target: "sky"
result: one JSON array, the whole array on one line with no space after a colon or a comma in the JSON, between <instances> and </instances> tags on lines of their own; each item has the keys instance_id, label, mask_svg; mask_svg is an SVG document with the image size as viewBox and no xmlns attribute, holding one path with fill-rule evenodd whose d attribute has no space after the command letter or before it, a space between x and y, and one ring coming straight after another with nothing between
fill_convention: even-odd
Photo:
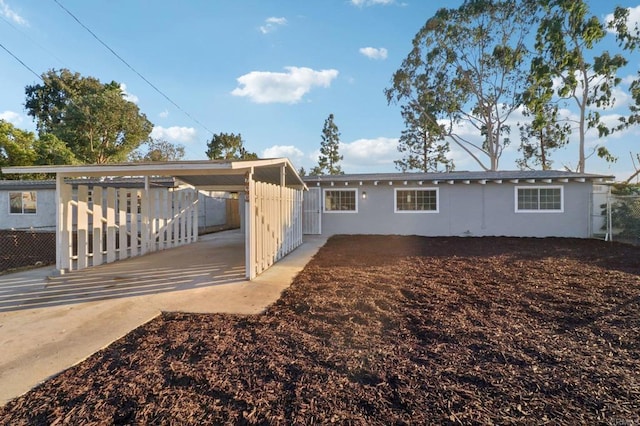
<instances>
[{"instance_id":1,"label":"sky","mask_svg":"<svg viewBox=\"0 0 640 426\"><path fill-rule=\"evenodd\" d=\"M214 133L241 133L246 148L263 158L288 157L296 168L304 167L307 171L317 165L323 124L331 113L340 132L341 166L346 173L397 172L393 161L401 157L396 145L404 125L398 105L388 105L383 91L411 48L412 38L439 7L458 7L462 0L432 2L423 0L191 0L0 0L0 117L22 129L35 131L35 124L24 109L26 86L40 83L37 76L51 69L66 69L107 82L116 81L154 125L152 137L184 145L187 160L206 160L206 144ZM635 172L630 153L640 153L640 125L600 140L594 130L587 136L588 155L596 145L606 146L619 160L611 165L593 155L586 162L586 172L613 175L622 181ZM628 84L640 69L640 51L629 56L629 64L620 75L624 82L617 92L615 108L602 113L610 122L629 110ZM591 12L603 20L617 5L630 8L635 19L640 22L640 0L589 1ZM578 158L577 135L572 135L570 145L552 156L554 169L576 168ZM480 170L480 166L453 144L450 157L454 159L456 170ZM500 170L517 170L518 140L505 150L500 162ZM89 29L124 61L126 65L81 25ZM606 46L615 46L613 35L608 35Z\"/></svg>"}]
</instances>

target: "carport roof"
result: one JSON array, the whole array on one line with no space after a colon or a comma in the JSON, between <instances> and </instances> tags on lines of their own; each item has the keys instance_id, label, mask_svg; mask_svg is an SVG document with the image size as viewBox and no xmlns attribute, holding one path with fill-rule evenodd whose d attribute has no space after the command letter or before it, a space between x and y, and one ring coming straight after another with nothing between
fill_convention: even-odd
<instances>
[{"instance_id":1,"label":"carport roof","mask_svg":"<svg viewBox=\"0 0 640 426\"><path fill-rule=\"evenodd\" d=\"M291 163L285 158L275 158L273 159L243 160L210 160L136 163L126 163L91 165L18 166L2 168L4 173L27 174L45 173L49 174L53 173L63 177L154 176L171 176L201 189L232 191L240 191L244 189L245 172L253 171L253 180L279 185L281 181L281 171L284 166L285 180L285 187L305 188L305 184Z\"/></svg>"}]
</instances>

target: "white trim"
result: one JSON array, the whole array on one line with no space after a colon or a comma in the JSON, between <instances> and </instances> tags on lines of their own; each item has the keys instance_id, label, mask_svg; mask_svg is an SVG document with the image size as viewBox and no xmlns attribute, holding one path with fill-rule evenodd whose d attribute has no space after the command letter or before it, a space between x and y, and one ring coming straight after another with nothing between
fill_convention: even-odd
<instances>
[{"instance_id":1,"label":"white trim","mask_svg":"<svg viewBox=\"0 0 640 426\"><path fill-rule=\"evenodd\" d=\"M394 213L409 214L439 213L439 208L440 204L439 197L439 187L409 187L407 188L395 188L393 201L394 207ZM436 195L436 210L398 210L397 203L397 191L418 191L420 192L435 191Z\"/></svg>"},{"instance_id":2,"label":"white trim","mask_svg":"<svg viewBox=\"0 0 640 426\"><path fill-rule=\"evenodd\" d=\"M520 185L521 186L514 186L514 212L517 213L559 213L564 213L564 186L560 185L528 185L524 186ZM518 189L560 189L560 209L518 209Z\"/></svg>"},{"instance_id":3,"label":"white trim","mask_svg":"<svg viewBox=\"0 0 640 426\"><path fill-rule=\"evenodd\" d=\"M357 188L347 188L349 189L343 188L323 188L322 197L322 212L332 214L338 213L349 214L358 213L359 205L359 192ZM355 192L355 210L327 210L326 205L326 191L337 192Z\"/></svg>"}]
</instances>

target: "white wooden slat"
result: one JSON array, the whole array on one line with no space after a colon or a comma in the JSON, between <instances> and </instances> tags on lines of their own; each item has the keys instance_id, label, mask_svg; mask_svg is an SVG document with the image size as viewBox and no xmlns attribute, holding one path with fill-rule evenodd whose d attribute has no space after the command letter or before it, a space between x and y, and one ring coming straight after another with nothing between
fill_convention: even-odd
<instances>
[{"instance_id":1,"label":"white wooden slat","mask_svg":"<svg viewBox=\"0 0 640 426\"><path fill-rule=\"evenodd\" d=\"M125 188L118 189L118 232L119 242L118 259L121 260L128 258L128 249L129 245L128 240L128 231L127 208L127 197L128 193Z\"/></svg>"},{"instance_id":2,"label":"white wooden slat","mask_svg":"<svg viewBox=\"0 0 640 426\"><path fill-rule=\"evenodd\" d=\"M150 209L150 199L148 190L143 190L141 198L141 209L140 220L141 252L142 255L146 254L149 250L150 232L150 222L149 217Z\"/></svg>"},{"instance_id":3,"label":"white wooden slat","mask_svg":"<svg viewBox=\"0 0 640 426\"><path fill-rule=\"evenodd\" d=\"M148 251L152 252L157 250L156 241L157 224L156 217L157 205L156 207L157 197L157 190L151 188L148 192L149 199L148 220L149 228L148 232L149 236L148 243Z\"/></svg>"},{"instance_id":4,"label":"white wooden slat","mask_svg":"<svg viewBox=\"0 0 640 426\"><path fill-rule=\"evenodd\" d=\"M179 245L180 221L180 211L181 205L182 191L178 190L173 192L173 201L172 216L173 226L172 247Z\"/></svg>"},{"instance_id":5,"label":"white wooden slat","mask_svg":"<svg viewBox=\"0 0 640 426\"><path fill-rule=\"evenodd\" d=\"M109 263L116 261L116 229L116 189L112 187L108 187L106 191L106 262Z\"/></svg>"},{"instance_id":6,"label":"white wooden slat","mask_svg":"<svg viewBox=\"0 0 640 426\"><path fill-rule=\"evenodd\" d=\"M190 189L186 195L187 206L186 207L186 236L185 243L192 243L192 238L193 232L192 234L193 218L192 220L193 212L193 193Z\"/></svg>"},{"instance_id":7,"label":"white wooden slat","mask_svg":"<svg viewBox=\"0 0 640 426\"><path fill-rule=\"evenodd\" d=\"M60 262L59 269L62 271L70 271L72 266L72 252L73 248L72 244L73 238L73 207L71 203L72 201L72 186L68 184L60 184L60 201L62 205L61 234L60 245L57 250L60 250Z\"/></svg>"},{"instance_id":8,"label":"white wooden slat","mask_svg":"<svg viewBox=\"0 0 640 426\"><path fill-rule=\"evenodd\" d=\"M129 257L133 257L137 256L139 251L138 228L138 220L139 216L138 211L139 204L138 204L140 192L139 190L134 190L130 192L130 250Z\"/></svg>"},{"instance_id":9,"label":"white wooden slat","mask_svg":"<svg viewBox=\"0 0 640 426\"><path fill-rule=\"evenodd\" d=\"M167 209L168 192L165 190L159 191L158 212L158 244L159 250L165 249L167 216L168 216Z\"/></svg>"},{"instance_id":10,"label":"white wooden slat","mask_svg":"<svg viewBox=\"0 0 640 426\"><path fill-rule=\"evenodd\" d=\"M88 187L85 185L79 185L78 188L77 213L77 269L85 269L88 265L88 197Z\"/></svg>"},{"instance_id":11,"label":"white wooden slat","mask_svg":"<svg viewBox=\"0 0 640 426\"><path fill-rule=\"evenodd\" d=\"M92 264L94 267L103 263L102 255L103 225L102 221L103 217L103 204L102 196L103 192L101 187L93 187L92 196L92 235L93 239L92 244Z\"/></svg>"},{"instance_id":12,"label":"white wooden slat","mask_svg":"<svg viewBox=\"0 0 640 426\"><path fill-rule=\"evenodd\" d=\"M180 240L179 244L182 245L187 242L187 236L186 217L188 209L188 204L187 191L182 189L181 194L181 201L180 216L179 214L180 220Z\"/></svg>"}]
</instances>

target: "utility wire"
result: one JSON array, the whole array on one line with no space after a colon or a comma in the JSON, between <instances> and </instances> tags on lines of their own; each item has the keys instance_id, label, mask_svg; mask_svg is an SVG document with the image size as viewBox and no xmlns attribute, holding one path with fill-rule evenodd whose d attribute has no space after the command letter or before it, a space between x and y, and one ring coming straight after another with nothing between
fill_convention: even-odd
<instances>
[{"instance_id":1,"label":"utility wire","mask_svg":"<svg viewBox=\"0 0 640 426\"><path fill-rule=\"evenodd\" d=\"M0 47L3 49L24 67L32 73L40 80L42 80L41 76L39 75L14 54L7 48L1 43L0 42Z\"/></svg>"},{"instance_id":2,"label":"utility wire","mask_svg":"<svg viewBox=\"0 0 640 426\"><path fill-rule=\"evenodd\" d=\"M203 128L213 135L214 133L203 124L182 108L157 87L153 84L119 55L109 46L103 41L90 29L84 24L71 12L66 8L57 0L52 0L76 21L81 26L88 32L117 58L136 74L158 93L162 96L188 117Z\"/></svg>"},{"instance_id":3,"label":"utility wire","mask_svg":"<svg viewBox=\"0 0 640 426\"><path fill-rule=\"evenodd\" d=\"M25 32L20 29L14 25L8 20L4 17L0 15L0 19L4 21L15 30L20 33L38 47L45 52L55 59L61 64L64 64L64 61L63 61L52 52L42 45L36 41Z\"/></svg>"}]
</instances>

